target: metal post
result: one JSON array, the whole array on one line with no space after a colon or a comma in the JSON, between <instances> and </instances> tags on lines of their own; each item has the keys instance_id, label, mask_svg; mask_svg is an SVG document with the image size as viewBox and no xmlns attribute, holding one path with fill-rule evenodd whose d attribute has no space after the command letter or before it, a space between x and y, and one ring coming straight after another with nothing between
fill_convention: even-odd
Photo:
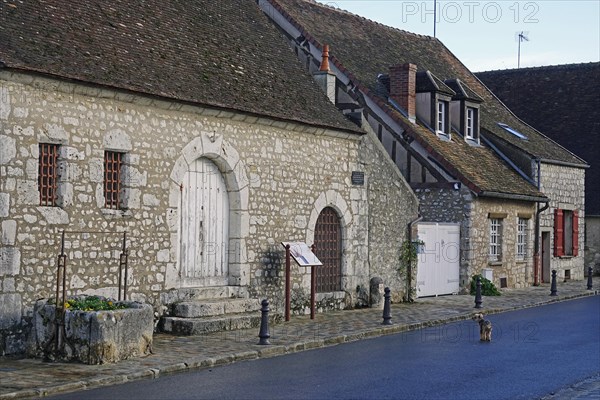
<instances>
[{"instance_id":1,"label":"metal post","mask_svg":"<svg viewBox=\"0 0 600 400\"><path fill-rule=\"evenodd\" d=\"M383 321L382 325L392 325L391 318L392 320L391 313L391 298L390 289L391 288L387 287L384 290L385 294L384 295L384 302L383 317Z\"/></svg>"},{"instance_id":2,"label":"metal post","mask_svg":"<svg viewBox=\"0 0 600 400\"><path fill-rule=\"evenodd\" d=\"M290 321L291 299L290 287L291 285L290 275L291 273L290 246L288 243L285 247L286 251L286 270L285 275L286 273L285 282L285 321Z\"/></svg>"},{"instance_id":3,"label":"metal post","mask_svg":"<svg viewBox=\"0 0 600 400\"><path fill-rule=\"evenodd\" d=\"M475 303L475 307L473 308L482 308L482 300L481 287L482 285L480 276L477 276L476 285Z\"/></svg>"},{"instance_id":4,"label":"metal post","mask_svg":"<svg viewBox=\"0 0 600 400\"><path fill-rule=\"evenodd\" d=\"M267 299L263 299L261 303L262 306L261 311L261 323L258 337L260 338L258 345L270 345L269 339L270 337L268 324L269 320L268 314L270 310L269 307L269 303Z\"/></svg>"},{"instance_id":5,"label":"metal post","mask_svg":"<svg viewBox=\"0 0 600 400\"><path fill-rule=\"evenodd\" d=\"M557 285L556 278L557 272L556 270L552 270L551 287L551 292L550 296L557 296Z\"/></svg>"},{"instance_id":6,"label":"metal post","mask_svg":"<svg viewBox=\"0 0 600 400\"><path fill-rule=\"evenodd\" d=\"M313 319L315 318L315 310L316 304L315 306L316 298L315 300L316 294L316 268L315 266L311 266L311 311L310 318ZM311 250L314 254L316 248L314 244L311 246Z\"/></svg>"},{"instance_id":7,"label":"metal post","mask_svg":"<svg viewBox=\"0 0 600 400\"><path fill-rule=\"evenodd\" d=\"M588 273L587 286L587 290L592 290L593 288L593 283L592 279L593 269L592 267L588 267Z\"/></svg>"}]
</instances>

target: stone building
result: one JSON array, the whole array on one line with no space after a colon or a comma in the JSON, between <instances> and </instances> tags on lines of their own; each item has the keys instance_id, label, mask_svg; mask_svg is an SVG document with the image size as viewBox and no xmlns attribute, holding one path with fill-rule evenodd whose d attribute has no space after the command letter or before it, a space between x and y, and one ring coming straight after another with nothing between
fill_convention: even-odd
<instances>
[{"instance_id":1,"label":"stone building","mask_svg":"<svg viewBox=\"0 0 600 400\"><path fill-rule=\"evenodd\" d=\"M158 316L170 310L167 305L194 297L210 302L213 298L269 299L273 310L282 313L284 293L284 241L314 243L326 267L317 270L318 310L366 305L370 279L379 276L399 300L407 292L406 281L398 274L400 245L407 237L408 226L417 216L418 200L369 127L365 131L340 113L300 64L278 32L254 2L196 0L169 2L133 2L118 0L105 5L77 1L23 2L9 0L0 7L0 290L0 354L22 353L35 299L55 296L58 255L64 245L68 294L94 293L116 297L120 284L128 284L128 298L153 304ZM310 277L306 268L292 267L292 309L299 314L307 312ZM129 276L118 282L122 246L128 250Z\"/></svg>"},{"instance_id":2,"label":"stone building","mask_svg":"<svg viewBox=\"0 0 600 400\"><path fill-rule=\"evenodd\" d=\"M425 287L436 278L436 271L417 280L417 294L440 294L465 289L474 274L481 273L490 278L500 287L521 287L548 281L550 269L558 269L560 278L583 279L583 251L578 246L583 234L584 196L584 171L586 163L519 119L486 88L438 39L391 28L345 11L309 0L260 0L259 5L278 27L308 70L315 70L327 44L337 82L337 103L348 115L361 115L368 122L420 200L419 237L425 241L421 258L431 255L439 259L454 258L443 268L457 270L444 279L458 282L439 291ZM444 244L455 239L440 239L448 225L459 232L459 257L444 257ZM427 263L419 262L419 272L428 270Z\"/></svg>"},{"instance_id":3,"label":"stone building","mask_svg":"<svg viewBox=\"0 0 600 400\"><path fill-rule=\"evenodd\" d=\"M600 104L598 93L600 78L600 63L572 64L480 72L475 75L494 92L497 97L527 123L539 129L555 141L584 159L590 165L585 174L585 267L594 267L596 274L600 274L600 204L597 200L600 196L600 161L597 156L597 150L600 145L600 122L597 117L597 111Z\"/></svg>"}]
</instances>

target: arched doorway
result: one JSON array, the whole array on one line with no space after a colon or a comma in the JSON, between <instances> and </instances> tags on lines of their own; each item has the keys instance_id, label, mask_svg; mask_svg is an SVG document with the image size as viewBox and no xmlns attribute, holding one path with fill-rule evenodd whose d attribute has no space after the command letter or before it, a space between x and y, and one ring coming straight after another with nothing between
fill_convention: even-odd
<instances>
[{"instance_id":1,"label":"arched doorway","mask_svg":"<svg viewBox=\"0 0 600 400\"><path fill-rule=\"evenodd\" d=\"M219 286L228 284L229 271L228 264L229 220L229 197L224 178L216 165L209 159L202 157L192 162L184 176L181 189L180 260L180 273L185 286Z\"/></svg>"},{"instance_id":2,"label":"arched doorway","mask_svg":"<svg viewBox=\"0 0 600 400\"><path fill-rule=\"evenodd\" d=\"M341 222L336 210L331 207L327 207L322 210L317 219L314 234L314 241L316 248L316 255L324 265L316 268L316 288L317 292L332 292L341 290L341 279L342 275L341 271L342 261L342 239Z\"/></svg>"}]
</instances>

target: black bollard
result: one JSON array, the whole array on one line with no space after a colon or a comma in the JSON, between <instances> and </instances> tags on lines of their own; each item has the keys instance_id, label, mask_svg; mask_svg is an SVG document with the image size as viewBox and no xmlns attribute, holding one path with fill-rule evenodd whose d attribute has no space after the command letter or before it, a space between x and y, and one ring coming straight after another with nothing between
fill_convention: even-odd
<instances>
[{"instance_id":1,"label":"black bollard","mask_svg":"<svg viewBox=\"0 0 600 400\"><path fill-rule=\"evenodd\" d=\"M260 339L258 345L270 345L269 339L270 337L268 324L269 320L268 314L270 310L269 307L269 303L267 299L263 299L261 303L262 307L260 312L262 313L261 320L260 330L258 335Z\"/></svg>"},{"instance_id":2,"label":"black bollard","mask_svg":"<svg viewBox=\"0 0 600 400\"><path fill-rule=\"evenodd\" d=\"M551 292L550 296L557 296L557 285L556 278L557 272L556 270L552 270L551 285Z\"/></svg>"},{"instance_id":3,"label":"black bollard","mask_svg":"<svg viewBox=\"0 0 600 400\"><path fill-rule=\"evenodd\" d=\"M593 284L592 279L593 269L592 267L588 267L588 273L587 286L587 290L592 290L593 288Z\"/></svg>"},{"instance_id":4,"label":"black bollard","mask_svg":"<svg viewBox=\"0 0 600 400\"><path fill-rule=\"evenodd\" d=\"M385 294L384 295L384 299L383 320L383 325L392 325L391 318L392 320L391 313L391 296L389 286L384 289Z\"/></svg>"},{"instance_id":5,"label":"black bollard","mask_svg":"<svg viewBox=\"0 0 600 400\"><path fill-rule=\"evenodd\" d=\"M477 276L476 285L475 303L475 307L473 308L482 308L482 302L481 287L482 285L480 276Z\"/></svg>"}]
</instances>

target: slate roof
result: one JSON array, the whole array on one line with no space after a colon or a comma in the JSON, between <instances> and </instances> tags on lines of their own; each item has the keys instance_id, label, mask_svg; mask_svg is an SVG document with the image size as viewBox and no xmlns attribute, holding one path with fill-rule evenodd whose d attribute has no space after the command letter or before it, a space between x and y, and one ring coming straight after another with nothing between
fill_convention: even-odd
<instances>
[{"instance_id":1,"label":"slate roof","mask_svg":"<svg viewBox=\"0 0 600 400\"><path fill-rule=\"evenodd\" d=\"M33 72L183 101L305 123L321 127L341 129L353 133L363 132L343 117L314 82L282 39L280 34L252 0L112 0L108 2L72 0L3 0L0 4L0 66Z\"/></svg>"},{"instance_id":2,"label":"slate roof","mask_svg":"<svg viewBox=\"0 0 600 400\"><path fill-rule=\"evenodd\" d=\"M586 215L600 215L600 158L598 154L600 147L600 62L593 63L573 64L481 72L476 74L513 112L528 123L538 128L551 138L587 161L591 167L586 172Z\"/></svg>"},{"instance_id":3,"label":"slate roof","mask_svg":"<svg viewBox=\"0 0 600 400\"><path fill-rule=\"evenodd\" d=\"M388 73L389 67L396 64L412 63L417 65L419 71L429 71L441 80L458 79L483 100L481 120L481 130L497 136L509 143L514 143L516 138L499 127L496 122L503 122L523 130L531 138L518 144L531 154L557 160L582 164L581 160L522 122L507 109L490 92L439 40L389 27L342 10L323 5L309 0L269 0L314 46L330 45L330 59L359 86L378 99L378 105L402 122L405 128L447 169L462 180L477 194L495 193L528 196L532 199L546 198L537 189L496 156L490 148L471 146L453 135L452 143L439 140L435 135L424 127L411 124L399 113L389 109L386 98L381 95L381 83L377 79L378 75Z\"/></svg>"}]
</instances>

